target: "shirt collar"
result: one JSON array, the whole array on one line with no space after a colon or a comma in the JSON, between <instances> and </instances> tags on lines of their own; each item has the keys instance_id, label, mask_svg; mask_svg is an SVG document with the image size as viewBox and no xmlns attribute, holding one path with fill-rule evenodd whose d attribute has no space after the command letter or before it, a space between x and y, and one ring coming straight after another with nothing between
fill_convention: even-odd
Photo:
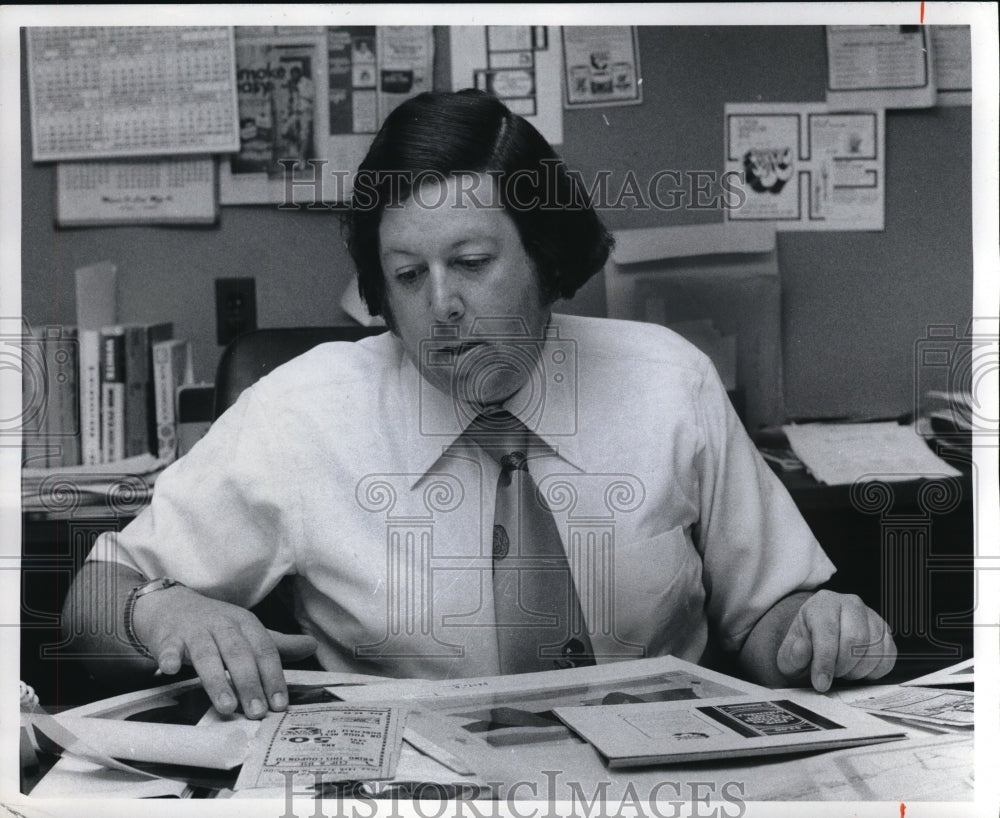
<instances>
[{"instance_id":1,"label":"shirt collar","mask_svg":"<svg viewBox=\"0 0 1000 818\"><path fill-rule=\"evenodd\" d=\"M577 402L579 369L575 344L558 338L558 326L552 323L543 344L542 353L536 360L531 377L503 406L533 432L560 458L575 468L586 471L578 426L580 419ZM410 358L404 354L400 369L401 395L408 396L406 417L408 449L407 464L411 487L422 479L472 422L474 414L455 406L451 398L425 381Z\"/></svg>"}]
</instances>

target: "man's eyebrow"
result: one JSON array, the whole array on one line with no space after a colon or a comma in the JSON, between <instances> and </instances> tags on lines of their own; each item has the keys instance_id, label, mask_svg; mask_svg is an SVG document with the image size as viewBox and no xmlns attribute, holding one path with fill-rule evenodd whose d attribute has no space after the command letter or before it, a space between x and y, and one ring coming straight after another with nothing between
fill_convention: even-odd
<instances>
[{"instance_id":1,"label":"man's eyebrow","mask_svg":"<svg viewBox=\"0 0 1000 818\"><path fill-rule=\"evenodd\" d=\"M488 242L497 243L496 237L488 234L482 234L462 237L448 246L447 250L454 250L465 244L469 244L477 242ZM414 251L390 246L381 247L381 255L395 254L413 256L419 256L420 254Z\"/></svg>"}]
</instances>

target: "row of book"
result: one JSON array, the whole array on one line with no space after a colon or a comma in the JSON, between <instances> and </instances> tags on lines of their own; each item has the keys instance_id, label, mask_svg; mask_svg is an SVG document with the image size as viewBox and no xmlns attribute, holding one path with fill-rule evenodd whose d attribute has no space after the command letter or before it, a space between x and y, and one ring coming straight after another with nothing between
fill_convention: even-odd
<instances>
[{"instance_id":1,"label":"row of book","mask_svg":"<svg viewBox=\"0 0 1000 818\"><path fill-rule=\"evenodd\" d=\"M58 325L26 330L22 346L24 466L45 468L110 463L149 453L168 462L177 455L177 388L193 382L190 341L174 339L172 323L154 324L115 324L92 330Z\"/></svg>"}]
</instances>

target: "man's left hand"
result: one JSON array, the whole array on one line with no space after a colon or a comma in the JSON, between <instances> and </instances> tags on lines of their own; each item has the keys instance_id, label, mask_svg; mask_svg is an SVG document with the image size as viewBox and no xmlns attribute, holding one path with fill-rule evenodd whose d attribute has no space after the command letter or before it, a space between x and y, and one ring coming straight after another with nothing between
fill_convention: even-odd
<instances>
[{"instance_id":1,"label":"man's left hand","mask_svg":"<svg viewBox=\"0 0 1000 818\"><path fill-rule=\"evenodd\" d=\"M822 590L815 593L802 604L792 621L776 655L777 666L780 672L790 678L800 678L808 674L812 685L818 692L827 692L834 678L853 680L880 678L891 670L896 660L897 650L887 624L877 613L865 605L859 597Z\"/></svg>"}]
</instances>

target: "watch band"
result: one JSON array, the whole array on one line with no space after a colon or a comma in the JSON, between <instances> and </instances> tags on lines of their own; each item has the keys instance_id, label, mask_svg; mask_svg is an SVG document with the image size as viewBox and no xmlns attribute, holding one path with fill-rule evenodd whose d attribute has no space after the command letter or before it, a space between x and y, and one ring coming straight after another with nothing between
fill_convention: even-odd
<instances>
[{"instance_id":1,"label":"watch band","mask_svg":"<svg viewBox=\"0 0 1000 818\"><path fill-rule=\"evenodd\" d=\"M137 601L140 597L153 592L167 589L176 586L184 586L179 581L164 577L149 581L131 589L127 598L124 613L124 619L125 635L129 645L144 658L155 659L153 655L137 636L134 630L134 608Z\"/></svg>"}]
</instances>

